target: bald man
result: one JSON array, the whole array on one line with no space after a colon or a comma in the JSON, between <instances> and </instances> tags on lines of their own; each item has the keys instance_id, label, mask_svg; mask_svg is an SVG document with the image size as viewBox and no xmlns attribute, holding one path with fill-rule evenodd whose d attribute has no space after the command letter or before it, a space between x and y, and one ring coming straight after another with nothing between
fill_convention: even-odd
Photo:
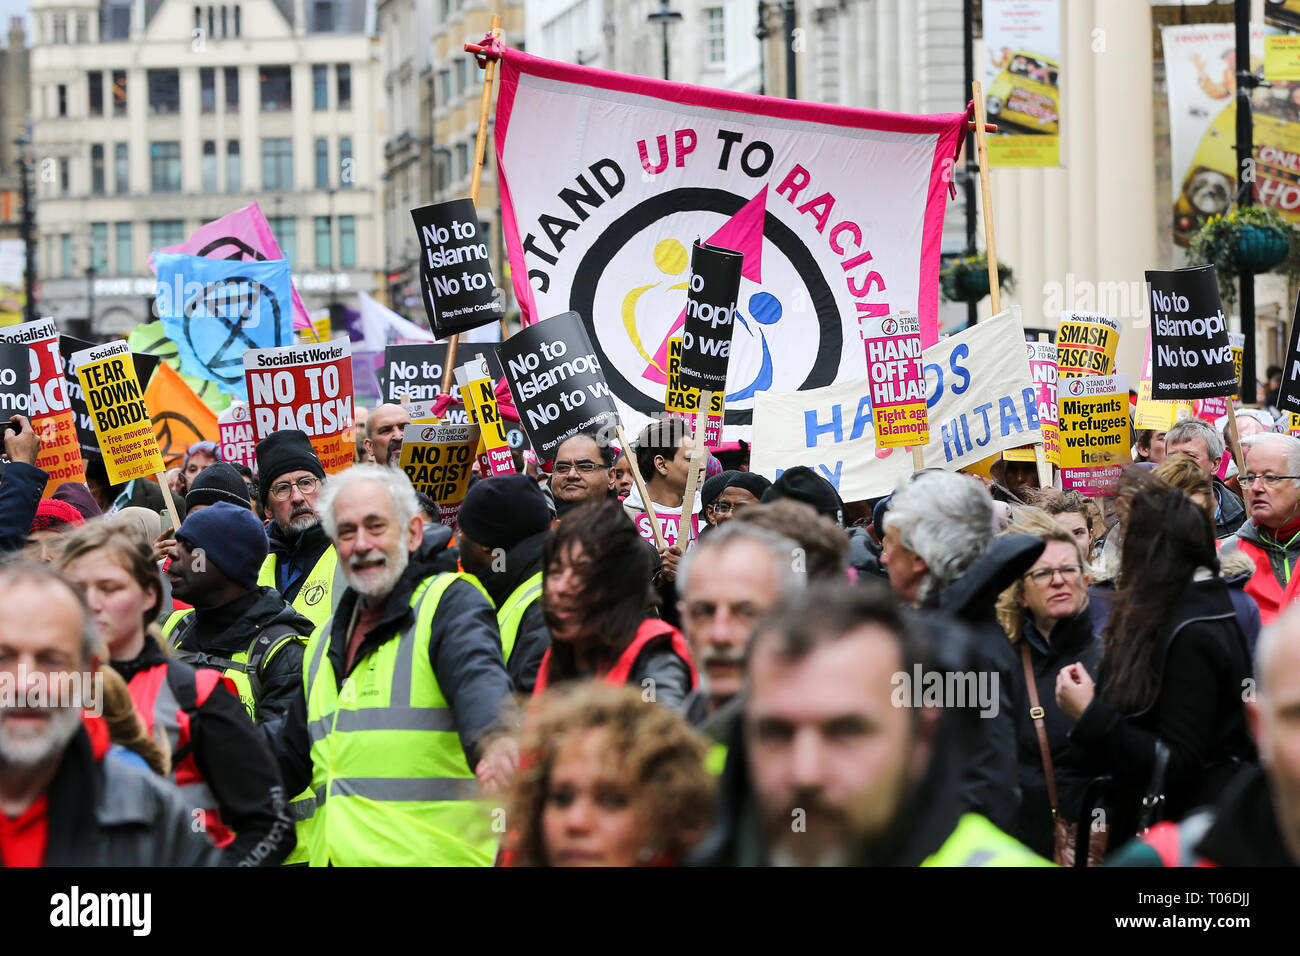
<instances>
[{"instance_id":1,"label":"bald man","mask_svg":"<svg viewBox=\"0 0 1300 956\"><path fill-rule=\"evenodd\" d=\"M410 422L410 417L404 408L399 404L386 403L377 407L367 418L365 446L366 450L377 464L395 467L399 465L403 430Z\"/></svg>"}]
</instances>

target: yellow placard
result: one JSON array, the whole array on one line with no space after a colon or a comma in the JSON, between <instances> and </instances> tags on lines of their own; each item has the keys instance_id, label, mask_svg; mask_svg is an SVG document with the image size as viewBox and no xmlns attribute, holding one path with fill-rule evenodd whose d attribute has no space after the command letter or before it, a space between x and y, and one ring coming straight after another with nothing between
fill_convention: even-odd
<instances>
[{"instance_id":1,"label":"yellow placard","mask_svg":"<svg viewBox=\"0 0 1300 956\"><path fill-rule=\"evenodd\" d=\"M987 150L990 166L999 167L1055 167L1060 165L1059 150L1059 137L1055 135L1009 135L1007 136L990 136L987 141Z\"/></svg>"},{"instance_id":2,"label":"yellow placard","mask_svg":"<svg viewBox=\"0 0 1300 956\"><path fill-rule=\"evenodd\" d=\"M1125 376L1060 378L1058 392L1062 488L1079 491L1088 496L1113 495L1121 467L1130 461L1127 381Z\"/></svg>"},{"instance_id":3,"label":"yellow placard","mask_svg":"<svg viewBox=\"0 0 1300 956\"><path fill-rule=\"evenodd\" d=\"M1265 50L1264 65L1265 78L1269 81L1293 81L1300 80L1300 35L1289 34L1264 37Z\"/></svg>"},{"instance_id":4,"label":"yellow placard","mask_svg":"<svg viewBox=\"0 0 1300 956\"><path fill-rule=\"evenodd\" d=\"M110 484L118 484L149 475L162 473L164 468L151 421L127 343L121 340L75 353L73 358L95 433L98 439Z\"/></svg>"},{"instance_id":5,"label":"yellow placard","mask_svg":"<svg viewBox=\"0 0 1300 956\"><path fill-rule=\"evenodd\" d=\"M1056 340L1059 376L1107 375L1112 374L1122 325L1113 317L1101 313L1079 312L1062 312Z\"/></svg>"},{"instance_id":6,"label":"yellow placard","mask_svg":"<svg viewBox=\"0 0 1300 956\"><path fill-rule=\"evenodd\" d=\"M472 425L422 425L412 424L404 428L399 464L415 488L438 503L444 523L454 518L466 493L475 458L473 448L476 438Z\"/></svg>"},{"instance_id":7,"label":"yellow placard","mask_svg":"<svg viewBox=\"0 0 1300 956\"><path fill-rule=\"evenodd\" d=\"M504 425L500 417L495 395L494 384L490 377L473 379L460 388L461 398L469 414L471 423L479 426L481 433L481 442L491 475L515 473L514 465Z\"/></svg>"},{"instance_id":8,"label":"yellow placard","mask_svg":"<svg viewBox=\"0 0 1300 956\"><path fill-rule=\"evenodd\" d=\"M1145 379L1139 383L1137 404L1134 415L1134 427L1138 429L1151 429L1165 432L1178 421L1191 415L1193 410L1192 402L1183 401L1157 400L1151 398L1151 380Z\"/></svg>"}]
</instances>

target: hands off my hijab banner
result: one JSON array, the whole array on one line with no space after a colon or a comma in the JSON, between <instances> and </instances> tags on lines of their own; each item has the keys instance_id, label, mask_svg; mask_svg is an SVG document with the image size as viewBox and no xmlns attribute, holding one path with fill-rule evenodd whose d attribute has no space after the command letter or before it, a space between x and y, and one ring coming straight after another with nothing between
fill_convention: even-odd
<instances>
[{"instance_id":1,"label":"hands off my hijab banner","mask_svg":"<svg viewBox=\"0 0 1300 956\"><path fill-rule=\"evenodd\" d=\"M683 332L691 245L698 239L745 255L725 387L725 438L747 437L757 393L807 390L865 377L860 321L907 310L919 315L923 345L937 342L937 277L948 171L965 124L964 114L903 115L739 94L558 63L505 49L495 131L506 237L515 290L526 323L573 310L581 316L630 432L662 411L668 371L668 341Z\"/></svg>"}]
</instances>

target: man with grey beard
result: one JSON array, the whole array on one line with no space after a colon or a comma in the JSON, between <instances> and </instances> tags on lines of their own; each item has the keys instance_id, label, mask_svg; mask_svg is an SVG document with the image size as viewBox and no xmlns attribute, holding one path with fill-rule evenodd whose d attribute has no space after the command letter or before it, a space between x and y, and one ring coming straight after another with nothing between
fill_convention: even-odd
<instances>
[{"instance_id":1,"label":"man with grey beard","mask_svg":"<svg viewBox=\"0 0 1300 956\"><path fill-rule=\"evenodd\" d=\"M269 534L269 550L256 584L275 588L292 608L317 626L327 620L333 611L343 587L336 552L321 527L316 505L324 485L325 472L306 434L298 430L276 431L258 444L256 452L259 469L259 490L264 510L272 519Z\"/></svg>"},{"instance_id":2,"label":"man with grey beard","mask_svg":"<svg viewBox=\"0 0 1300 956\"><path fill-rule=\"evenodd\" d=\"M150 771L130 765L110 753L109 729L101 716L81 716L95 682L99 636L85 602L69 582L52 569L22 562L0 567L0 587L6 595L6 613L0 616L0 866L182 866L217 865L221 851L191 829L191 813L175 789Z\"/></svg>"},{"instance_id":3,"label":"man with grey beard","mask_svg":"<svg viewBox=\"0 0 1300 956\"><path fill-rule=\"evenodd\" d=\"M439 571L437 562L444 542L427 543L416 494L404 472L376 464L358 464L333 478L318 502L323 525L334 545L346 584L334 615L314 632L304 654L304 691L292 704L275 750L288 791L298 794L309 785L319 797L311 829L309 856L311 865L491 865L497 852L492 810L480 797L507 786L517 764L518 748L508 737L496 736L511 697L494 607L479 583L468 574Z\"/></svg>"}]
</instances>

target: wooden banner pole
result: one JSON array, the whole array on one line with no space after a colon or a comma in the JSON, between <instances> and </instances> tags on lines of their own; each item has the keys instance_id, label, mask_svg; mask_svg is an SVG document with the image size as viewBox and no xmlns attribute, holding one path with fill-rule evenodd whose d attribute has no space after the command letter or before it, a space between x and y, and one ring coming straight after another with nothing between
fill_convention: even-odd
<instances>
[{"instance_id":1,"label":"wooden banner pole","mask_svg":"<svg viewBox=\"0 0 1300 956\"><path fill-rule=\"evenodd\" d=\"M479 125L477 134L470 192L471 201L477 206L482 167L486 146L488 114L490 109L492 90L495 78L497 62L495 57L488 57L485 67L485 74L480 103ZM443 383L443 394L448 392L457 352L459 334L453 334L449 341L447 362ZM499 37L500 18L499 14L493 14L490 23L489 33L494 39ZM502 339L506 338L506 326L504 317L501 318Z\"/></svg>"},{"instance_id":2,"label":"wooden banner pole","mask_svg":"<svg viewBox=\"0 0 1300 956\"><path fill-rule=\"evenodd\" d=\"M705 445L705 437L708 412L714 392L710 391L701 391L698 408L694 419L692 456L688 473L688 479L679 520L677 542L684 552L690 541L691 523L700 475L707 467L708 451Z\"/></svg>"},{"instance_id":3,"label":"wooden banner pole","mask_svg":"<svg viewBox=\"0 0 1300 956\"><path fill-rule=\"evenodd\" d=\"M620 422L616 427L616 433L623 454L628 458L629 466L634 482L642 501L645 506L657 548L662 550L667 546L643 477L641 474L629 441Z\"/></svg>"}]
</instances>

